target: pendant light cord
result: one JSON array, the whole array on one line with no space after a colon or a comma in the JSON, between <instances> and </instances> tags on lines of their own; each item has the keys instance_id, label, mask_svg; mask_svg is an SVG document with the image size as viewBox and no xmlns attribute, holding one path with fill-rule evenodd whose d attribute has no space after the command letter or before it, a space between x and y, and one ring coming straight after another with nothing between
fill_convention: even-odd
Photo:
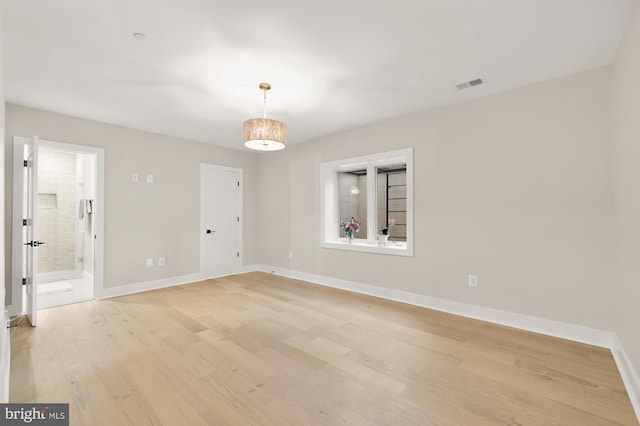
<instances>
[{"instance_id":1,"label":"pendant light cord","mask_svg":"<svg viewBox=\"0 0 640 426\"><path fill-rule=\"evenodd\" d=\"M264 95L264 116L263 118L267 119L267 109L266 104L267 94L267 90L265 89L263 89Z\"/></svg>"}]
</instances>

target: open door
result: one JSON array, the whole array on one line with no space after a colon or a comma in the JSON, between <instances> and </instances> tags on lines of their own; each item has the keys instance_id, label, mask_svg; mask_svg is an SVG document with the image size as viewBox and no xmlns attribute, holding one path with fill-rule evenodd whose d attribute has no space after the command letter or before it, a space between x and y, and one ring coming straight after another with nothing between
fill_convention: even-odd
<instances>
[{"instance_id":1,"label":"open door","mask_svg":"<svg viewBox=\"0 0 640 426\"><path fill-rule=\"evenodd\" d=\"M12 262L11 266L12 276L10 315L14 316L26 313L31 325L36 326L38 308L54 306L51 296L64 296L63 303L71 293L78 289L78 297L72 303L91 299L103 289L104 251L103 235L104 221L104 149L56 142L30 137L13 136L13 157ZM38 263L46 253L39 247L45 243L39 240L42 236L50 243L60 242L55 233L47 232L50 221L51 204L42 205L42 201L51 202L50 189L44 186L51 186L49 168L42 169L44 153L53 151L65 154L70 162L69 154L75 155L75 187L71 188L71 197L76 196L76 204L72 208L75 224L73 229L76 234L72 238L73 251L71 256L74 264L52 271L46 265L39 270ZM42 287L42 281L50 284L60 277L72 281L82 281L72 283L74 290L56 293ZM79 232L83 233L83 248L90 247L93 253L87 257L91 250L79 253L76 246ZM44 190L42 197L39 203L38 192ZM40 207L40 221L38 221L38 203ZM38 299L45 295L49 300ZM93 193L87 190L93 187ZM41 180L38 186L39 173ZM53 237L56 241L48 241ZM79 188L85 188L82 193Z\"/></svg>"},{"instance_id":2,"label":"open door","mask_svg":"<svg viewBox=\"0 0 640 426\"><path fill-rule=\"evenodd\" d=\"M14 233L13 251L14 255L14 273L13 279L19 286L19 290L23 297L17 298L21 303L32 326L37 324L37 273L38 247L45 242L38 241L37 228L37 174L38 152L38 136L31 138L18 137L14 138L14 224L21 224L22 232ZM20 267L15 267L18 261ZM22 252L22 256L15 255ZM16 291L16 285L12 288Z\"/></svg>"},{"instance_id":3,"label":"open door","mask_svg":"<svg viewBox=\"0 0 640 426\"><path fill-rule=\"evenodd\" d=\"M38 147L38 137L34 136L31 140L27 141L24 146L24 184L26 191L23 204L25 208L25 219L23 244L25 249L25 279L26 283L25 288L25 311L32 326L36 326L37 318L37 271L36 267L38 259L38 248L43 242L38 241L37 230L37 179Z\"/></svg>"}]
</instances>

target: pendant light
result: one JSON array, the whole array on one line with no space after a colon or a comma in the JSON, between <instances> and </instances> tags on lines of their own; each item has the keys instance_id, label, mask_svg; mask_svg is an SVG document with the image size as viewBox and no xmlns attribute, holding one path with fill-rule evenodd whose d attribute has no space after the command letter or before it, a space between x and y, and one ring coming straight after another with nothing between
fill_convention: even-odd
<instances>
[{"instance_id":1,"label":"pendant light","mask_svg":"<svg viewBox=\"0 0 640 426\"><path fill-rule=\"evenodd\" d=\"M249 119L244 122L244 145L251 149L262 151L273 151L285 148L286 140L286 128L285 124L279 121L267 118L266 111L266 92L271 89L270 83L260 83L259 87L264 93L264 114L263 118L255 118Z\"/></svg>"}]
</instances>

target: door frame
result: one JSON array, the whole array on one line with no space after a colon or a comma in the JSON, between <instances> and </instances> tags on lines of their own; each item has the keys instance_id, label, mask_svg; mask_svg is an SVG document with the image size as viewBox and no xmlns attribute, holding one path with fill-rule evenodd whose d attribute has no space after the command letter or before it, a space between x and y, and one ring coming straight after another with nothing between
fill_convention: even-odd
<instances>
[{"instance_id":1,"label":"door frame","mask_svg":"<svg viewBox=\"0 0 640 426\"><path fill-rule=\"evenodd\" d=\"M22 168L24 143L36 137L29 137L13 136L13 177L12 258L12 286L11 303L9 311L12 316L23 313L24 300L22 282L22 226L23 172ZM104 210L104 183L105 179L104 148L50 141L38 138L38 146L62 151L94 155L96 159L95 170L95 196L96 204L94 208L95 215L94 242L94 299L101 293L104 285ZM35 170L35 177L37 180L37 170Z\"/></svg>"},{"instance_id":2,"label":"door frame","mask_svg":"<svg viewBox=\"0 0 640 426\"><path fill-rule=\"evenodd\" d=\"M239 219L239 224L236 243L238 248L239 255L238 260L238 265L234 273L240 272L243 264L243 196L243 170L238 168L202 163L200 165L200 223L199 227L200 239L200 275L205 279L212 278L216 276L207 276L205 264L206 262L206 228L205 217L206 213L205 208L205 200L207 195L206 186L206 171L211 170L230 172L238 174L240 193L235 206L237 210Z\"/></svg>"}]
</instances>

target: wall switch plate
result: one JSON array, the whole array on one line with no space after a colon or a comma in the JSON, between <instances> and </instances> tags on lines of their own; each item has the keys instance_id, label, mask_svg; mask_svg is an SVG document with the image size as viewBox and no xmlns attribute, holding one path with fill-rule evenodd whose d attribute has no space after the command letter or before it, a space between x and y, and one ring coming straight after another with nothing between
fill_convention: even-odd
<instances>
[{"instance_id":1,"label":"wall switch plate","mask_svg":"<svg viewBox=\"0 0 640 426\"><path fill-rule=\"evenodd\" d=\"M149 183L153 183L154 181L154 176L150 174L146 175L146 182Z\"/></svg>"},{"instance_id":2,"label":"wall switch plate","mask_svg":"<svg viewBox=\"0 0 640 426\"><path fill-rule=\"evenodd\" d=\"M147 258L146 261L146 266L149 267L153 267L153 259L151 258Z\"/></svg>"},{"instance_id":3,"label":"wall switch plate","mask_svg":"<svg viewBox=\"0 0 640 426\"><path fill-rule=\"evenodd\" d=\"M158 261L158 266L164 266L165 264L165 258L159 258Z\"/></svg>"},{"instance_id":4,"label":"wall switch plate","mask_svg":"<svg viewBox=\"0 0 640 426\"><path fill-rule=\"evenodd\" d=\"M139 181L139 177L138 173L132 173L131 177L133 182L137 182Z\"/></svg>"},{"instance_id":5,"label":"wall switch plate","mask_svg":"<svg viewBox=\"0 0 640 426\"><path fill-rule=\"evenodd\" d=\"M469 275L468 278L468 285L473 287L477 287L478 283L478 279L477 275Z\"/></svg>"}]
</instances>

